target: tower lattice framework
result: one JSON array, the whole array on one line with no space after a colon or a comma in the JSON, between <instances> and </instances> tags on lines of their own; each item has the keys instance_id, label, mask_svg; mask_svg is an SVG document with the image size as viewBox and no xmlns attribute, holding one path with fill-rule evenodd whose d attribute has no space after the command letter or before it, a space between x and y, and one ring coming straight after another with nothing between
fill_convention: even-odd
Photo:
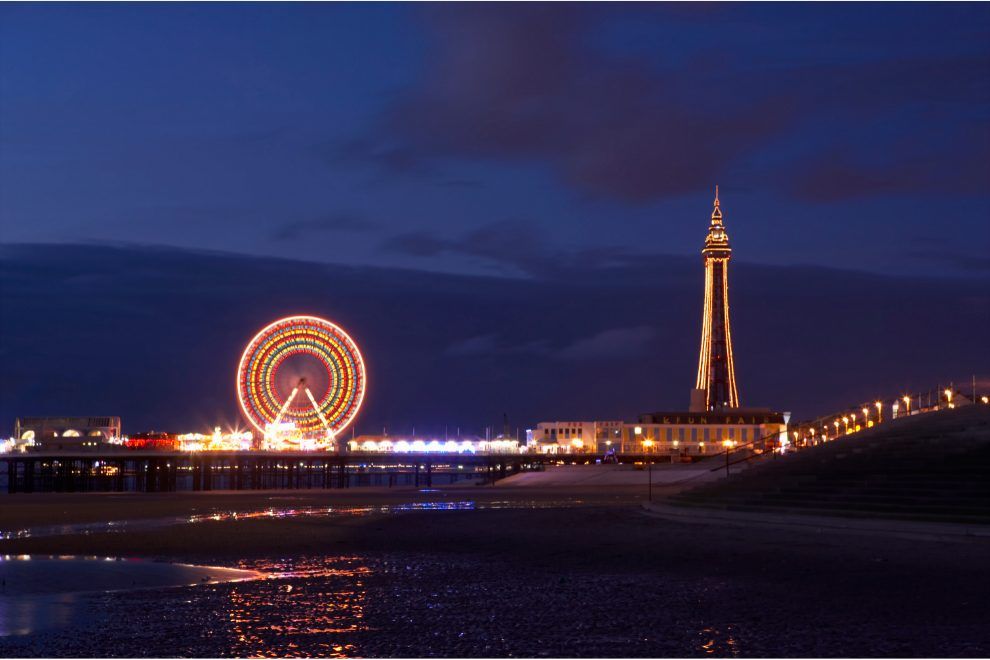
<instances>
[{"instance_id":1,"label":"tower lattice framework","mask_svg":"<svg viewBox=\"0 0 990 660\"><path fill-rule=\"evenodd\" d=\"M728 267L731 256L731 249L723 222L717 186L709 231L702 252L705 270L705 284L700 355L695 391L692 398L692 408L701 408L708 411L736 408L740 406L735 373L731 335L728 290Z\"/></svg>"}]
</instances>

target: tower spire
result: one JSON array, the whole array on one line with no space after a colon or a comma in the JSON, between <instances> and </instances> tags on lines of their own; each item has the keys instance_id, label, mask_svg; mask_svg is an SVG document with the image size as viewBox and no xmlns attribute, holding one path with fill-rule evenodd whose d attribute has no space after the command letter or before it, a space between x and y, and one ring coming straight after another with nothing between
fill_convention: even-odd
<instances>
[{"instance_id":1,"label":"tower spire","mask_svg":"<svg viewBox=\"0 0 990 660\"><path fill-rule=\"evenodd\" d=\"M711 218L713 226L721 224L722 219L722 215L720 207L719 190L718 184L715 185L715 193L714 204Z\"/></svg>"}]
</instances>

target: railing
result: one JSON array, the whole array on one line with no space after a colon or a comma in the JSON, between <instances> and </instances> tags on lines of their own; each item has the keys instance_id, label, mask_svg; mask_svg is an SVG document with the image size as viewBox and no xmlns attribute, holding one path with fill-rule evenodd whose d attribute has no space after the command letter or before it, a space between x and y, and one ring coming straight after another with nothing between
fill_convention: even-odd
<instances>
[{"instance_id":1,"label":"railing","mask_svg":"<svg viewBox=\"0 0 990 660\"><path fill-rule=\"evenodd\" d=\"M978 394L974 378L972 393L968 394L952 385L945 387L939 385L933 389L891 398L883 398L861 403L836 413L820 416L812 420L794 424L789 431L789 440L794 447L812 446L872 428L896 419L952 408L972 403L987 405L987 396Z\"/></svg>"}]
</instances>

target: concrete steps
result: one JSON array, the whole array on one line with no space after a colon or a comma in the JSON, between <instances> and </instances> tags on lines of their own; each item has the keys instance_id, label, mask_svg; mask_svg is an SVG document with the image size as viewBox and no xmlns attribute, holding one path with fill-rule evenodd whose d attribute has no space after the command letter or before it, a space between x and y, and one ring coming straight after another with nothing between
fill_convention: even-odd
<instances>
[{"instance_id":1,"label":"concrete steps","mask_svg":"<svg viewBox=\"0 0 990 660\"><path fill-rule=\"evenodd\" d=\"M986 523L990 522L990 406L972 406L899 420L887 429L879 428L754 466L752 470L672 496L668 501L676 506L748 511L801 512L811 514Z\"/></svg>"}]
</instances>

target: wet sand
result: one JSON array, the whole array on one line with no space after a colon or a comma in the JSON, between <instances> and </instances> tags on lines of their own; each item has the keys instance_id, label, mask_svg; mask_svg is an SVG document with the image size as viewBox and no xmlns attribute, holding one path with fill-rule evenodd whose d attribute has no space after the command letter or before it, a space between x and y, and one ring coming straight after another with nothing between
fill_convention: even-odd
<instances>
[{"instance_id":1,"label":"wet sand","mask_svg":"<svg viewBox=\"0 0 990 660\"><path fill-rule=\"evenodd\" d=\"M572 499L590 502L615 503L633 503L647 500L646 487L634 486L609 487L553 487L540 489L481 486L457 486L432 489L418 488L360 488L327 490L229 491L158 493L47 493L0 495L0 531L46 525L163 517L168 516L206 514L218 511L249 511L269 507L313 506L385 504L473 499L479 501L516 500L549 500ZM656 485L654 491L655 496L675 491L680 487Z\"/></svg>"},{"instance_id":2,"label":"wet sand","mask_svg":"<svg viewBox=\"0 0 990 660\"><path fill-rule=\"evenodd\" d=\"M0 542L0 552L142 556L254 569L278 574L277 580L105 595L91 605L109 624L96 640L71 629L0 639L0 656L63 655L558 656L987 656L990 652L990 547L980 542L954 543L668 522L643 516L637 505L642 492L512 492L494 487L490 497L569 502L561 507L294 517L197 523L147 531L19 539ZM250 494L243 501L224 495L134 498L134 513L188 511L189 506L252 506L286 494ZM465 493L384 493L354 490L346 493L292 493L303 498L343 498L350 504L431 496L458 499ZM107 505L95 499L82 505L59 503L51 516L89 516ZM5 506L0 519L22 521Z\"/></svg>"}]
</instances>

